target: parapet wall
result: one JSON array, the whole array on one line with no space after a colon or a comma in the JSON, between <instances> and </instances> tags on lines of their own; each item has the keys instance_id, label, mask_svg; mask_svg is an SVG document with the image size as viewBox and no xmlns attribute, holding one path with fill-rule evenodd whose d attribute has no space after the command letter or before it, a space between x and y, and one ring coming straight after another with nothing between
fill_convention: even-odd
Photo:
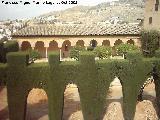
<instances>
[{"instance_id":1,"label":"parapet wall","mask_svg":"<svg viewBox=\"0 0 160 120\"><path fill-rule=\"evenodd\" d=\"M14 52L7 55L7 64L0 64L0 80L7 84L9 115L9 120L25 120L26 111L27 97L30 91L34 88L41 88L45 90L47 94L48 98L49 106L49 120L61 120L63 112L64 91L67 84L72 83L77 84L79 92L82 111L84 120L102 120L104 116L105 106L106 102L106 94L109 89L110 84L116 76L119 78L122 85L123 99L123 114L125 120L133 120L134 118L137 99L139 92L140 88L145 81L149 77L148 74L153 70L153 66L156 71L154 76L156 88L157 105L160 105L160 82L159 78L160 64L159 54L157 53L157 58L153 58L147 59L142 57L141 53L137 52L131 52L127 54L127 60L111 60L113 59L101 60L95 61L94 54L90 52L81 52L79 61L61 62L60 59L59 53L50 53L48 57L49 61L48 63L40 63L28 64L28 55L25 53L18 52Z\"/></svg>"}]
</instances>

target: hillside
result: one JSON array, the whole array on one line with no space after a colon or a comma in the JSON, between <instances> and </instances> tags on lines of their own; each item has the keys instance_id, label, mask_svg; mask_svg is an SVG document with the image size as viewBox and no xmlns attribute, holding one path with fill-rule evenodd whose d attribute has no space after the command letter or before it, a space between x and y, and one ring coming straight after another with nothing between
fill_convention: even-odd
<instances>
[{"instance_id":1,"label":"hillside","mask_svg":"<svg viewBox=\"0 0 160 120\"><path fill-rule=\"evenodd\" d=\"M143 19L144 15L143 16L144 8L144 0L120 0L120 1L104 3L99 4L95 6L79 6L68 9L61 11L55 11L39 16L38 19L48 20L50 18L55 22L59 22L66 23L70 22L75 23L85 23L89 24L90 23L105 22L109 20L116 19L118 19L118 21L129 23L132 22L137 22L138 17L139 18Z\"/></svg>"}]
</instances>

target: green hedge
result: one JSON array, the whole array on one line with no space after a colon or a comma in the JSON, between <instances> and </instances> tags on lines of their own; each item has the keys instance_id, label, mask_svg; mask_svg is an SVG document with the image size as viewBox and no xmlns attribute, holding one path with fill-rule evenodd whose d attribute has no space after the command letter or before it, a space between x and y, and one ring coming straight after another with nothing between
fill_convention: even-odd
<instances>
[{"instance_id":1,"label":"green hedge","mask_svg":"<svg viewBox=\"0 0 160 120\"><path fill-rule=\"evenodd\" d=\"M81 52L79 61L61 62L59 53L49 53L49 63L36 63L29 65L27 64L28 60L28 55L20 52L16 53L10 53L6 56L8 61L7 65L2 64L2 68L0 65L0 75L3 73L7 78L8 105L9 109L9 120L24 120L25 116L26 109L26 100L30 90L34 88L41 88L45 90L48 96L49 108L49 120L62 120L64 97L64 92L67 84L71 83L75 83L78 87L84 120L103 120L106 103L106 93L108 93L109 87L115 76L119 78L122 85L123 97L123 113L125 120L133 120L134 118L137 99L138 94L141 86L145 81L148 73L152 71L153 67L153 63L156 67L157 71L160 71L160 58L144 59L141 53L136 51L132 52L127 52L127 59L123 60L112 60L110 59L95 61L94 52ZM160 101L160 82L159 77L157 77L155 81L156 89L156 95L158 100ZM157 76L159 76L159 72L157 72ZM6 69L4 73L3 69ZM159 106L160 102L157 102Z\"/></svg>"},{"instance_id":2,"label":"green hedge","mask_svg":"<svg viewBox=\"0 0 160 120\"><path fill-rule=\"evenodd\" d=\"M4 63L5 59L5 52L4 45L3 41L0 41L0 63Z\"/></svg>"},{"instance_id":3,"label":"green hedge","mask_svg":"<svg viewBox=\"0 0 160 120\"><path fill-rule=\"evenodd\" d=\"M4 44L4 48L5 48L7 53L10 52L14 52L19 51L19 46L17 41L9 41Z\"/></svg>"},{"instance_id":4,"label":"green hedge","mask_svg":"<svg viewBox=\"0 0 160 120\"><path fill-rule=\"evenodd\" d=\"M6 63L7 61L6 57L7 53L11 52L15 52L19 51L19 47L18 42L14 41L8 41L4 43L3 41L0 41L0 63Z\"/></svg>"},{"instance_id":5,"label":"green hedge","mask_svg":"<svg viewBox=\"0 0 160 120\"><path fill-rule=\"evenodd\" d=\"M2 86L6 85L7 77L7 72L6 74L7 70L7 65L5 64L1 64L0 62L0 86Z\"/></svg>"}]
</instances>

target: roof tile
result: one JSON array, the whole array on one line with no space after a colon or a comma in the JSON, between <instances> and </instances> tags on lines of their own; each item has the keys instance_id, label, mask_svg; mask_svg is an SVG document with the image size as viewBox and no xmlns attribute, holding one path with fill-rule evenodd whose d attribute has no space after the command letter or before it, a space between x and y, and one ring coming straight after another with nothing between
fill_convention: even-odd
<instances>
[{"instance_id":1,"label":"roof tile","mask_svg":"<svg viewBox=\"0 0 160 120\"><path fill-rule=\"evenodd\" d=\"M123 24L121 25L62 25L38 26L29 26L22 29L13 34L13 36L30 36L34 35L35 36L44 35L48 36L55 35L138 35L140 33L141 29L141 27L137 25L131 25Z\"/></svg>"}]
</instances>

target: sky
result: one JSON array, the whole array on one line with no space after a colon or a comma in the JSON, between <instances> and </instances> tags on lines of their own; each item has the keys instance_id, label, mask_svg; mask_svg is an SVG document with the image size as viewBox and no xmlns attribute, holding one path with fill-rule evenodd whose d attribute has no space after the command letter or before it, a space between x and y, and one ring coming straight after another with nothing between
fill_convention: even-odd
<instances>
[{"instance_id":1,"label":"sky","mask_svg":"<svg viewBox=\"0 0 160 120\"><path fill-rule=\"evenodd\" d=\"M45 2L46 0L4 0L0 0L0 20L13 19L24 19L39 16L39 15L53 11L63 10L69 8L79 5L89 6L93 6L104 2L116 1L118 0L74 0L77 1L77 4L66 4L64 5L60 4L56 4L58 3L62 1L67 1L69 3L69 1L74 1L72 0L48 0L46 1L51 2L52 2L56 3L53 5L46 5L41 3ZM7 2L18 2L18 4L4 4ZM32 4L28 5L24 5L25 2L29 2ZM36 5L35 2L39 2L40 4ZM21 3L19 2L22 1ZM32 2L35 1L34 3Z\"/></svg>"}]
</instances>

